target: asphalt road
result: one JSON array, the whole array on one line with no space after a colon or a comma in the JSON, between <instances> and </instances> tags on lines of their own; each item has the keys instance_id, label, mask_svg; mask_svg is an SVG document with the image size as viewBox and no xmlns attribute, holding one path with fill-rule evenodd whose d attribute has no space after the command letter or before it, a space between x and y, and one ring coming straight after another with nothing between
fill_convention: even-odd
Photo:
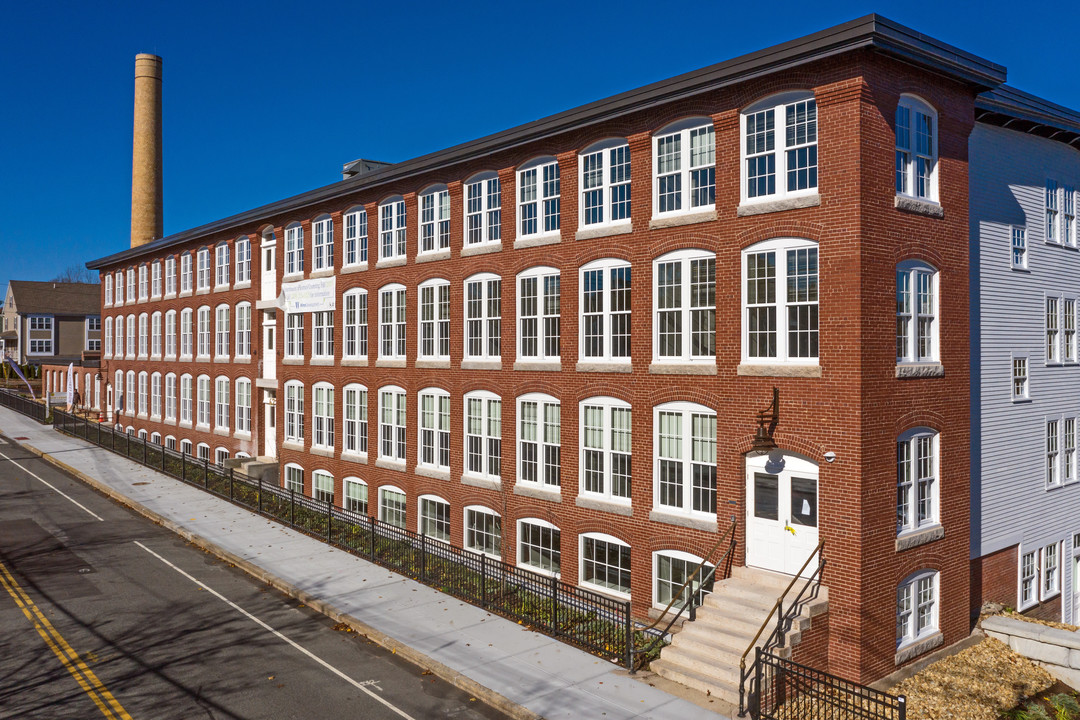
<instances>
[{"instance_id":1,"label":"asphalt road","mask_svg":"<svg viewBox=\"0 0 1080 720\"><path fill-rule=\"evenodd\" d=\"M335 629L331 621L100 495L0 435L0 718L88 719L303 718L307 720L351 718L502 718L500 713L351 632Z\"/></svg>"}]
</instances>

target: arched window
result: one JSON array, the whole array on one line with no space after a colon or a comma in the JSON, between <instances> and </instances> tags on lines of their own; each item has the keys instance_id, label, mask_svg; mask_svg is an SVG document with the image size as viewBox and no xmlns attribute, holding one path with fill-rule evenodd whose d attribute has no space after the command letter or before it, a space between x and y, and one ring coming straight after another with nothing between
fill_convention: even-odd
<instances>
[{"instance_id":1,"label":"arched window","mask_svg":"<svg viewBox=\"0 0 1080 720\"><path fill-rule=\"evenodd\" d=\"M897 106L894 128L896 139L896 190L897 194L934 202L938 201L937 162L937 112L926 102L912 95L902 95Z\"/></svg>"},{"instance_id":2,"label":"arched window","mask_svg":"<svg viewBox=\"0 0 1080 720\"><path fill-rule=\"evenodd\" d=\"M180 319L180 359L191 359L193 351L193 310L190 308L185 308L181 310Z\"/></svg>"},{"instance_id":3,"label":"arched window","mask_svg":"<svg viewBox=\"0 0 1080 720\"><path fill-rule=\"evenodd\" d=\"M303 275L304 270L304 234L303 227L298 223L294 222L285 228L285 253L286 257L285 276Z\"/></svg>"},{"instance_id":4,"label":"arched window","mask_svg":"<svg viewBox=\"0 0 1080 720\"><path fill-rule=\"evenodd\" d=\"M236 356L239 358L246 358L251 356L252 340L252 307L250 302L242 302L236 305Z\"/></svg>"},{"instance_id":5,"label":"arched window","mask_svg":"<svg viewBox=\"0 0 1080 720\"><path fill-rule=\"evenodd\" d=\"M152 418L160 419L162 411L162 376L160 372L155 372L151 375L150 382L150 395L151 399L150 406L150 414Z\"/></svg>"},{"instance_id":6,"label":"arched window","mask_svg":"<svg viewBox=\"0 0 1080 720\"><path fill-rule=\"evenodd\" d=\"M304 442L304 385L299 381L292 380L285 383L285 426L284 437L286 441L300 443Z\"/></svg>"},{"instance_id":7,"label":"arched window","mask_svg":"<svg viewBox=\"0 0 1080 720\"><path fill-rule=\"evenodd\" d=\"M252 401L251 388L251 381L246 378L237 378L235 384L235 415L236 431L239 433L251 433L251 405Z\"/></svg>"},{"instance_id":8,"label":"arched window","mask_svg":"<svg viewBox=\"0 0 1080 720\"><path fill-rule=\"evenodd\" d=\"M927 569L915 573L907 577L897 588L897 647L900 648L920 641L929 637L938 631L938 594L939 572Z\"/></svg>"},{"instance_id":9,"label":"arched window","mask_svg":"<svg viewBox=\"0 0 1080 720\"><path fill-rule=\"evenodd\" d=\"M557 576L561 568L561 533L559 528L550 522L537 518L526 518L518 520L517 531L518 550L517 561L519 565L537 571Z\"/></svg>"},{"instance_id":10,"label":"arched window","mask_svg":"<svg viewBox=\"0 0 1080 720\"><path fill-rule=\"evenodd\" d=\"M196 447L196 457L201 460L210 461L210 454L211 450L209 444L205 443L199 443Z\"/></svg>"},{"instance_id":11,"label":"arched window","mask_svg":"<svg viewBox=\"0 0 1080 720\"><path fill-rule=\"evenodd\" d=\"M540 393L531 393L517 397L518 481L558 493L561 483L561 411L559 399Z\"/></svg>"},{"instance_id":12,"label":"arched window","mask_svg":"<svg viewBox=\"0 0 1080 720\"><path fill-rule=\"evenodd\" d=\"M368 486L364 481L356 477L346 477L343 482L344 502L344 509L350 512L367 515L368 511Z\"/></svg>"},{"instance_id":13,"label":"arched window","mask_svg":"<svg viewBox=\"0 0 1080 720\"><path fill-rule=\"evenodd\" d=\"M368 224L366 211L361 205L350 209L343 215L344 231L344 266L349 267L366 267L368 260Z\"/></svg>"},{"instance_id":14,"label":"arched window","mask_svg":"<svg viewBox=\"0 0 1080 720\"><path fill-rule=\"evenodd\" d=\"M150 436L150 442L157 445L161 446L161 435L157 432L153 432Z\"/></svg>"},{"instance_id":15,"label":"arched window","mask_svg":"<svg viewBox=\"0 0 1080 720\"><path fill-rule=\"evenodd\" d=\"M402 529L406 529L407 515L406 493L402 489L395 486L384 486L379 488L379 521Z\"/></svg>"},{"instance_id":16,"label":"arched window","mask_svg":"<svg viewBox=\"0 0 1080 720\"><path fill-rule=\"evenodd\" d=\"M230 269L231 265L230 252L230 248L228 242L222 241L215 246L215 289L228 289L230 282Z\"/></svg>"},{"instance_id":17,"label":"arched window","mask_svg":"<svg viewBox=\"0 0 1080 720\"><path fill-rule=\"evenodd\" d=\"M164 262L165 288L165 298L174 297L177 291L176 282L176 257L171 255L166 258Z\"/></svg>"},{"instance_id":18,"label":"arched window","mask_svg":"<svg viewBox=\"0 0 1080 720\"><path fill-rule=\"evenodd\" d=\"M612 501L629 503L631 497L631 406L627 403L612 397L594 397L580 402L581 459L580 464L581 494Z\"/></svg>"},{"instance_id":19,"label":"arched window","mask_svg":"<svg viewBox=\"0 0 1080 720\"><path fill-rule=\"evenodd\" d=\"M115 305L122 305L124 301L123 294L124 296L124 276L123 271L117 271L115 274Z\"/></svg>"},{"instance_id":20,"label":"arched window","mask_svg":"<svg viewBox=\"0 0 1080 720\"><path fill-rule=\"evenodd\" d=\"M418 199L420 218L420 242L419 255L444 251L449 251L450 241L450 198L446 184L440 184L431 186L422 191Z\"/></svg>"},{"instance_id":21,"label":"arched window","mask_svg":"<svg viewBox=\"0 0 1080 720\"><path fill-rule=\"evenodd\" d=\"M136 375L134 371L128 370L126 376L126 396L124 406L126 413L130 416L136 415L137 409L137 395Z\"/></svg>"},{"instance_id":22,"label":"arched window","mask_svg":"<svg viewBox=\"0 0 1080 720\"><path fill-rule=\"evenodd\" d=\"M465 199L465 247L501 243L501 190L499 176L493 171L486 171L475 175L466 180L464 189Z\"/></svg>"},{"instance_id":23,"label":"arched window","mask_svg":"<svg viewBox=\"0 0 1080 720\"><path fill-rule=\"evenodd\" d=\"M198 308L197 315L197 346L196 350L198 358L204 358L209 359L211 351L211 309L207 304Z\"/></svg>"},{"instance_id":24,"label":"arched window","mask_svg":"<svg viewBox=\"0 0 1080 720\"><path fill-rule=\"evenodd\" d=\"M180 376L180 422L190 427L193 421L193 377L189 374L185 374Z\"/></svg>"},{"instance_id":25,"label":"arched window","mask_svg":"<svg viewBox=\"0 0 1080 720\"><path fill-rule=\"evenodd\" d=\"M490 273L481 273L468 277L464 282L465 300L465 344L464 351L466 358L482 360L501 361L501 277Z\"/></svg>"},{"instance_id":26,"label":"arched window","mask_svg":"<svg viewBox=\"0 0 1080 720\"><path fill-rule=\"evenodd\" d=\"M220 467L223 467L226 460L230 458L230 453L228 449L224 447L219 447L215 449L214 456L214 463Z\"/></svg>"},{"instance_id":27,"label":"arched window","mask_svg":"<svg viewBox=\"0 0 1080 720\"><path fill-rule=\"evenodd\" d=\"M602 533L585 533L580 536L580 561L579 565L580 581L583 585L597 587L603 591L629 597L631 588L631 547L616 537Z\"/></svg>"},{"instance_id":28,"label":"arched window","mask_svg":"<svg viewBox=\"0 0 1080 720\"><path fill-rule=\"evenodd\" d=\"M128 359L136 359L136 343L138 339L138 332L136 326L136 316L133 314L128 314L126 324L126 350L125 354Z\"/></svg>"},{"instance_id":29,"label":"arched window","mask_svg":"<svg viewBox=\"0 0 1080 720\"><path fill-rule=\"evenodd\" d=\"M540 266L523 271L517 275L518 295L518 357L520 361L533 362L559 362L561 358L560 339L560 272L556 268Z\"/></svg>"},{"instance_id":30,"label":"arched window","mask_svg":"<svg viewBox=\"0 0 1080 720\"><path fill-rule=\"evenodd\" d=\"M204 429L209 429L211 422L211 383L209 375L200 375L197 379L197 407L196 424Z\"/></svg>"},{"instance_id":31,"label":"arched window","mask_svg":"<svg viewBox=\"0 0 1080 720\"><path fill-rule=\"evenodd\" d=\"M742 202L780 199L817 193L818 183L817 134L816 102L812 93L805 91L794 91L771 96L749 106L741 113L743 171Z\"/></svg>"},{"instance_id":32,"label":"arched window","mask_svg":"<svg viewBox=\"0 0 1080 720\"><path fill-rule=\"evenodd\" d=\"M175 436L169 435L165 437L164 445L166 449L171 450L176 450L177 445Z\"/></svg>"},{"instance_id":33,"label":"arched window","mask_svg":"<svg viewBox=\"0 0 1080 720\"><path fill-rule=\"evenodd\" d=\"M939 358L937 312L938 302L937 272L934 267L921 261L912 260L899 263L896 272L897 324L896 346L898 363L935 361Z\"/></svg>"},{"instance_id":34,"label":"arched window","mask_svg":"<svg viewBox=\"0 0 1080 720\"><path fill-rule=\"evenodd\" d=\"M183 439L180 443L180 448L182 453L186 455L191 455L193 448L193 443L187 439Z\"/></svg>"},{"instance_id":35,"label":"arched window","mask_svg":"<svg viewBox=\"0 0 1080 720\"><path fill-rule=\"evenodd\" d=\"M699 606L703 603L704 597L712 592L714 585L714 565L706 563L692 581L690 578L704 559L695 555L677 550L661 550L653 553L653 599L654 607L664 609L679 592L677 603L681 606L692 594L695 605ZM690 583L683 589L689 579Z\"/></svg>"},{"instance_id":36,"label":"arched window","mask_svg":"<svg viewBox=\"0 0 1080 720\"><path fill-rule=\"evenodd\" d=\"M313 395L312 446L332 450L335 444L335 391L334 386L327 382L319 382L312 387Z\"/></svg>"},{"instance_id":37,"label":"arched window","mask_svg":"<svg viewBox=\"0 0 1080 720\"><path fill-rule=\"evenodd\" d=\"M149 319L147 313L140 313L138 320L138 355L140 359L146 359L148 355L149 345Z\"/></svg>"},{"instance_id":38,"label":"arched window","mask_svg":"<svg viewBox=\"0 0 1080 720\"><path fill-rule=\"evenodd\" d=\"M654 482L653 487L653 500L655 509L670 513L697 514L713 518L716 514L716 467L717 417L715 411L710 408L690 402L670 402L653 407Z\"/></svg>"},{"instance_id":39,"label":"arched window","mask_svg":"<svg viewBox=\"0 0 1080 720\"><path fill-rule=\"evenodd\" d=\"M155 260L151 265L151 299L159 299L162 295L162 265L160 260Z\"/></svg>"},{"instance_id":40,"label":"arched window","mask_svg":"<svg viewBox=\"0 0 1080 720\"><path fill-rule=\"evenodd\" d=\"M289 463L284 466L285 474L285 489L302 495L304 491L304 471L302 467L295 463Z\"/></svg>"},{"instance_id":41,"label":"arched window","mask_svg":"<svg viewBox=\"0 0 1080 720\"><path fill-rule=\"evenodd\" d=\"M343 390L344 440L343 453L366 457L368 450L368 394L367 389L364 385L353 383L345 386Z\"/></svg>"},{"instance_id":42,"label":"arched window","mask_svg":"<svg viewBox=\"0 0 1080 720\"><path fill-rule=\"evenodd\" d=\"M382 287L379 292L380 359L404 360L406 355L406 288L398 283Z\"/></svg>"},{"instance_id":43,"label":"arched window","mask_svg":"<svg viewBox=\"0 0 1080 720\"><path fill-rule=\"evenodd\" d=\"M524 164L517 172L518 195L517 214L519 221L518 238L557 236L560 230L560 169L556 158L547 156L535 158Z\"/></svg>"},{"instance_id":44,"label":"arched window","mask_svg":"<svg viewBox=\"0 0 1080 720\"><path fill-rule=\"evenodd\" d=\"M181 294L190 294L193 289L193 259L190 252L184 252L180 258L180 290Z\"/></svg>"},{"instance_id":45,"label":"arched window","mask_svg":"<svg viewBox=\"0 0 1080 720\"><path fill-rule=\"evenodd\" d=\"M428 495L422 495L418 498L419 502L418 532L422 535L444 542L450 542L450 503L438 495Z\"/></svg>"},{"instance_id":46,"label":"arched window","mask_svg":"<svg viewBox=\"0 0 1080 720\"><path fill-rule=\"evenodd\" d=\"M210 289L212 275L210 249L207 247L198 248L196 255L197 268L196 269L196 289L201 291ZM207 446L207 453L210 451Z\"/></svg>"},{"instance_id":47,"label":"arched window","mask_svg":"<svg viewBox=\"0 0 1080 720\"><path fill-rule=\"evenodd\" d=\"M246 283L250 283L251 277L251 240L246 236L240 236L234 241L235 255L235 273L236 285L240 285Z\"/></svg>"},{"instance_id":48,"label":"arched window","mask_svg":"<svg viewBox=\"0 0 1080 720\"><path fill-rule=\"evenodd\" d=\"M312 497L317 501L325 503L332 503L334 498L334 476L330 473L324 470L315 470L312 474Z\"/></svg>"},{"instance_id":49,"label":"arched window","mask_svg":"<svg viewBox=\"0 0 1080 720\"><path fill-rule=\"evenodd\" d=\"M138 415L144 417L148 415L149 397L149 380L147 371L141 371L138 376Z\"/></svg>"},{"instance_id":50,"label":"arched window","mask_svg":"<svg viewBox=\"0 0 1080 720\"><path fill-rule=\"evenodd\" d=\"M437 388L427 388L419 392L419 453L418 464L427 468L446 472L448 477L450 461L450 397L447 391Z\"/></svg>"},{"instance_id":51,"label":"arched window","mask_svg":"<svg viewBox=\"0 0 1080 720\"><path fill-rule=\"evenodd\" d=\"M653 135L653 216L664 217L710 211L715 208L715 133L712 118L696 117L673 122Z\"/></svg>"},{"instance_id":52,"label":"arched window","mask_svg":"<svg viewBox=\"0 0 1080 720\"><path fill-rule=\"evenodd\" d=\"M716 300L715 296L716 266L715 255L708 251L691 249L671 252L653 261L653 349L654 362L698 362L704 364L715 364L716 358L715 332L716 328Z\"/></svg>"},{"instance_id":53,"label":"arched window","mask_svg":"<svg viewBox=\"0 0 1080 720\"><path fill-rule=\"evenodd\" d=\"M449 361L450 329L450 283L442 279L431 279L419 285L419 330L418 352L420 359Z\"/></svg>"},{"instance_id":54,"label":"arched window","mask_svg":"<svg viewBox=\"0 0 1080 720\"><path fill-rule=\"evenodd\" d=\"M215 381L215 428L227 431L229 427L229 420L231 400L230 387L230 378L223 376L218 376Z\"/></svg>"},{"instance_id":55,"label":"arched window","mask_svg":"<svg viewBox=\"0 0 1080 720\"><path fill-rule=\"evenodd\" d=\"M819 320L818 245L813 241L795 238L779 238L760 242L743 250L743 328L742 333L743 361L750 363L781 363L817 365L819 356Z\"/></svg>"},{"instance_id":56,"label":"arched window","mask_svg":"<svg viewBox=\"0 0 1080 720\"><path fill-rule=\"evenodd\" d=\"M367 290L360 288L353 288L343 293L344 315L344 358L358 360L368 358L368 299Z\"/></svg>"},{"instance_id":57,"label":"arched window","mask_svg":"<svg viewBox=\"0 0 1080 720\"><path fill-rule=\"evenodd\" d=\"M584 228L623 225L630 226L631 195L630 190L631 170L629 145L624 138L612 138L595 143L579 154L579 185L581 194L579 204L579 225Z\"/></svg>"},{"instance_id":58,"label":"arched window","mask_svg":"<svg viewBox=\"0 0 1080 720\"><path fill-rule=\"evenodd\" d=\"M113 303L113 276L107 273L104 277L104 307L111 307Z\"/></svg>"},{"instance_id":59,"label":"arched window","mask_svg":"<svg viewBox=\"0 0 1080 720\"><path fill-rule=\"evenodd\" d=\"M580 360L584 362L615 362L626 363L630 362L631 310L631 267L627 261L612 259L600 259L584 265L580 270L580 299L579 346Z\"/></svg>"},{"instance_id":60,"label":"arched window","mask_svg":"<svg viewBox=\"0 0 1080 720\"><path fill-rule=\"evenodd\" d=\"M164 393L164 416L166 421L176 421L176 394L177 390L176 383L176 376L173 372L165 374Z\"/></svg>"},{"instance_id":61,"label":"arched window","mask_svg":"<svg viewBox=\"0 0 1080 720\"><path fill-rule=\"evenodd\" d=\"M104 357L113 357L113 317L106 317L104 325Z\"/></svg>"},{"instance_id":62,"label":"arched window","mask_svg":"<svg viewBox=\"0 0 1080 720\"><path fill-rule=\"evenodd\" d=\"M379 389L379 412L380 458L395 464L404 464L406 460L406 395L404 390L397 386L388 386Z\"/></svg>"},{"instance_id":63,"label":"arched window","mask_svg":"<svg viewBox=\"0 0 1080 720\"><path fill-rule=\"evenodd\" d=\"M501 398L496 394L485 391L474 391L464 395L465 425L465 474L471 476L497 482L501 480Z\"/></svg>"},{"instance_id":64,"label":"arched window","mask_svg":"<svg viewBox=\"0 0 1080 720\"><path fill-rule=\"evenodd\" d=\"M379 227L380 245L379 261L406 257L406 212L404 199L400 196L393 196L380 203L378 207L380 228Z\"/></svg>"},{"instance_id":65,"label":"arched window","mask_svg":"<svg viewBox=\"0 0 1080 720\"><path fill-rule=\"evenodd\" d=\"M177 343L176 310L169 310L165 312L164 335L164 353L166 359L176 359Z\"/></svg>"},{"instance_id":66,"label":"arched window","mask_svg":"<svg viewBox=\"0 0 1080 720\"><path fill-rule=\"evenodd\" d=\"M501 543L502 519L499 513L487 507L478 505L472 505L464 508L464 548L468 550L483 553L496 558L501 558Z\"/></svg>"},{"instance_id":67,"label":"arched window","mask_svg":"<svg viewBox=\"0 0 1080 720\"><path fill-rule=\"evenodd\" d=\"M897 482L897 533L902 534L919 531L939 524L938 439L938 433L933 429L921 427L904 432L897 440L898 477Z\"/></svg>"},{"instance_id":68,"label":"arched window","mask_svg":"<svg viewBox=\"0 0 1080 720\"><path fill-rule=\"evenodd\" d=\"M230 351L230 306L226 304L222 304L217 306L215 313L215 350L214 354L216 359L227 359Z\"/></svg>"},{"instance_id":69,"label":"arched window","mask_svg":"<svg viewBox=\"0 0 1080 720\"><path fill-rule=\"evenodd\" d=\"M333 269L334 260L333 219L328 215L324 214L317 217L312 223L313 235L313 253L314 257L313 270Z\"/></svg>"},{"instance_id":70,"label":"arched window","mask_svg":"<svg viewBox=\"0 0 1080 720\"><path fill-rule=\"evenodd\" d=\"M151 317L151 344L150 353L153 358L160 359L162 352L162 313L156 310Z\"/></svg>"}]
</instances>

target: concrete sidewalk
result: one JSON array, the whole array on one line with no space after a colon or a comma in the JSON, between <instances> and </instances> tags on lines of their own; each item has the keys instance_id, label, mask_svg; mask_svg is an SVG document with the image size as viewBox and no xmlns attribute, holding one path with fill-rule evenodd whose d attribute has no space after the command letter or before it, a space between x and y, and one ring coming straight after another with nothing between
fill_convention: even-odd
<instances>
[{"instance_id":1,"label":"concrete sidewalk","mask_svg":"<svg viewBox=\"0 0 1080 720\"><path fill-rule=\"evenodd\" d=\"M607 662L290 529L174 479L78 439L72 438L5 408L0 408L0 431L31 450L121 502L333 618L349 623L359 632L516 718L658 718L715 720L726 717L656 688Z\"/></svg>"}]
</instances>

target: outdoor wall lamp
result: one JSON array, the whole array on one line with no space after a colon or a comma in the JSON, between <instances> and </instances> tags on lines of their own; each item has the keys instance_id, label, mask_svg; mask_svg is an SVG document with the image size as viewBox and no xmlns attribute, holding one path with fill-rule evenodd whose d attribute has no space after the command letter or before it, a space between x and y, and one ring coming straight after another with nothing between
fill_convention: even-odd
<instances>
[{"instance_id":1,"label":"outdoor wall lamp","mask_svg":"<svg viewBox=\"0 0 1080 720\"><path fill-rule=\"evenodd\" d=\"M751 451L758 454L767 454L774 450L778 447L773 437L776 427L779 422L779 389L774 386L772 402L769 407L759 412L757 420L758 426L755 436L752 442Z\"/></svg>"}]
</instances>

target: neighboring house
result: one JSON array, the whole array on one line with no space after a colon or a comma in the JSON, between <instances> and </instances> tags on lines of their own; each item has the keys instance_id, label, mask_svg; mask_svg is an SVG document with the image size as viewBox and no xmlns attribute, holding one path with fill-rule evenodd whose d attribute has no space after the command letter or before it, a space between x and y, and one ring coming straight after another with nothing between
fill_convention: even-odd
<instances>
[{"instance_id":1,"label":"neighboring house","mask_svg":"<svg viewBox=\"0 0 1080 720\"><path fill-rule=\"evenodd\" d=\"M1 316L3 329L0 335L4 355L13 358L20 364L65 364L70 362L81 363L85 353L96 360L100 353L101 337L100 285L91 283L42 282L11 280L9 284Z\"/></svg>"}]
</instances>

